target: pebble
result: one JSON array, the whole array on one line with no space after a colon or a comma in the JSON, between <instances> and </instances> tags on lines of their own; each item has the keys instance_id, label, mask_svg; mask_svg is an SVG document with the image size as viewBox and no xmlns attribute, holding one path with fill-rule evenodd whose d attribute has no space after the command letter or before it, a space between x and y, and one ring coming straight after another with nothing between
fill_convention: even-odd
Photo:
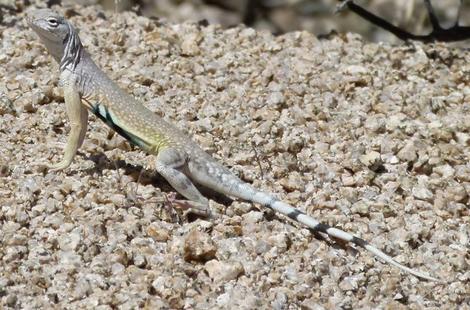
<instances>
[{"instance_id":1,"label":"pebble","mask_svg":"<svg viewBox=\"0 0 470 310\"><path fill-rule=\"evenodd\" d=\"M216 246L208 233L202 232L194 228L188 235L185 240L184 247L184 258L186 261L190 261L205 262L214 258L217 250Z\"/></svg>"},{"instance_id":2,"label":"pebble","mask_svg":"<svg viewBox=\"0 0 470 310\"><path fill-rule=\"evenodd\" d=\"M165 242L170 239L170 235L168 231L164 228L160 227L161 226L157 223L151 223L147 228L147 234L156 241L159 242Z\"/></svg>"},{"instance_id":3,"label":"pebble","mask_svg":"<svg viewBox=\"0 0 470 310\"><path fill-rule=\"evenodd\" d=\"M81 235L79 230L76 229L71 232L63 234L60 235L58 240L60 249L64 251L75 251L80 243L81 241Z\"/></svg>"},{"instance_id":4,"label":"pebble","mask_svg":"<svg viewBox=\"0 0 470 310\"><path fill-rule=\"evenodd\" d=\"M381 158L380 153L373 151L372 151L360 157L360 161L371 170L376 170L377 168L381 163Z\"/></svg>"},{"instance_id":5,"label":"pebble","mask_svg":"<svg viewBox=\"0 0 470 310\"><path fill-rule=\"evenodd\" d=\"M239 276L244 273L244 269L241 263L236 261L237 262L221 262L215 259L209 261L205 263L204 267L208 274L211 279L215 282L224 282L224 283L229 281L234 280Z\"/></svg>"},{"instance_id":6,"label":"pebble","mask_svg":"<svg viewBox=\"0 0 470 310\"><path fill-rule=\"evenodd\" d=\"M14 307L17 302L17 296L15 295L8 295L6 298L6 304L10 307Z\"/></svg>"},{"instance_id":7,"label":"pebble","mask_svg":"<svg viewBox=\"0 0 470 310\"><path fill-rule=\"evenodd\" d=\"M422 184L414 187L413 186L412 192L413 196L419 199L427 201L432 201L433 195L432 191L427 188L424 184Z\"/></svg>"},{"instance_id":8,"label":"pebble","mask_svg":"<svg viewBox=\"0 0 470 310\"><path fill-rule=\"evenodd\" d=\"M413 162L417 160L417 149L412 142L408 142L397 154L397 157L403 161L408 162Z\"/></svg>"}]
</instances>

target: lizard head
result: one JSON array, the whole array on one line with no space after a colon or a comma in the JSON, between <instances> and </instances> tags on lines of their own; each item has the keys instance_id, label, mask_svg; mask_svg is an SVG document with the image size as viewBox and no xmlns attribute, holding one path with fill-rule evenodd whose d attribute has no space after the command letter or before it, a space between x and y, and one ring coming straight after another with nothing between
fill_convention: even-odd
<instances>
[{"instance_id":1,"label":"lizard head","mask_svg":"<svg viewBox=\"0 0 470 310\"><path fill-rule=\"evenodd\" d=\"M31 28L35 31L47 48L49 52L60 64L62 68L70 64L76 66L79 60L79 56L82 50L82 46L76 30L63 16L49 9L41 9L29 13L27 20Z\"/></svg>"}]
</instances>

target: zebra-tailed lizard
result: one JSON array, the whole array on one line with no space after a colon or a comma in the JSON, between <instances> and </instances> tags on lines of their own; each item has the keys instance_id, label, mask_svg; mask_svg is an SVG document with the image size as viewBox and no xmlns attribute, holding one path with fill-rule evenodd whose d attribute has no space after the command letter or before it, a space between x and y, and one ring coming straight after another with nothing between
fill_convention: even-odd
<instances>
[{"instance_id":1,"label":"zebra-tailed lizard","mask_svg":"<svg viewBox=\"0 0 470 310\"><path fill-rule=\"evenodd\" d=\"M181 131L152 112L116 85L93 61L82 45L76 29L62 16L48 9L40 9L29 14L28 21L33 30L39 35L49 52L60 65L60 83L63 88L67 115L70 121L71 129L65 149L65 154L62 161L50 167L53 170L62 170L69 166L84 140L89 110L122 136L148 153L156 156L156 169L172 186L176 191L189 200L193 210L197 213L210 215L209 200L201 194L194 184L199 184L226 195L260 204L292 219L311 229L325 233L331 237L340 239L364 248L386 262L420 278L435 281L440 280L409 268L399 263L366 241L341 230L321 223L303 212L267 193L263 192L244 182L205 152Z\"/></svg>"}]
</instances>

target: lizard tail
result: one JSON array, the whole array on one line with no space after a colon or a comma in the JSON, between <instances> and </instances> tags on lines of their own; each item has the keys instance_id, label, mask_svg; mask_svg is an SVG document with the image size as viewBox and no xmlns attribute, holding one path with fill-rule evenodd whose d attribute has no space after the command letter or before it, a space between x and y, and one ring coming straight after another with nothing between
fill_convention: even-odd
<instances>
[{"instance_id":1,"label":"lizard tail","mask_svg":"<svg viewBox=\"0 0 470 310\"><path fill-rule=\"evenodd\" d=\"M400 269L417 277L431 281L441 282L443 281L407 267L397 262L391 257L361 238L356 237L351 234L337 228L321 223L312 217L297 209L292 206L277 199L271 195L257 190L247 183L242 183L237 186L238 190L231 191L230 195L232 195L238 198L248 200L260 204L286 216L300 223L313 230L322 232L331 237L340 239L354 244L365 249L384 261Z\"/></svg>"}]
</instances>

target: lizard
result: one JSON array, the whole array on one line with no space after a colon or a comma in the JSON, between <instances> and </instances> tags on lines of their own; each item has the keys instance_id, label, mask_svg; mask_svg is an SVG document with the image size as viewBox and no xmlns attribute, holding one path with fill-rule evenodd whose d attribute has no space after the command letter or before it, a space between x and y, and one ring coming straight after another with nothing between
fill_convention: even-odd
<instances>
[{"instance_id":1,"label":"lizard","mask_svg":"<svg viewBox=\"0 0 470 310\"><path fill-rule=\"evenodd\" d=\"M334 239L338 239L365 249L384 261L408 273L425 280L441 282L439 279L401 264L385 253L365 240L339 229L320 222L302 211L278 199L274 195L261 191L241 179L207 153L179 129L151 111L117 85L98 67L82 44L75 27L63 16L49 9L39 9L28 14L27 22L39 37L53 58L58 62L60 74L59 83L63 90L66 113L70 123L70 132L68 136L62 161L48 167L53 171L59 171L69 167L83 142L87 128L89 110L128 141L155 157L155 169L179 193L185 197L196 213L209 216L211 214L208 199L200 193L196 185L201 185L221 194L262 205L299 223L311 230L323 233Z\"/></svg>"}]
</instances>

